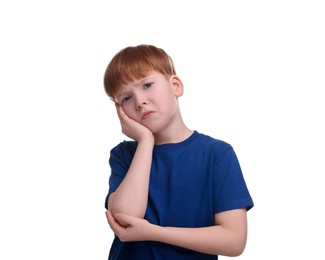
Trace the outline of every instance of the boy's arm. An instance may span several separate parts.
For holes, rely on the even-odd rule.
[[[199,228],[187,228],[163,227],[151,224],[145,220],[136,218],[122,214],[117,214],[113,216],[109,211],[106,212],[107,218],[110,225],[115,234],[123,241],[157,241],[182,247],[208,254],[231,256],[237,256],[241,254],[245,248],[247,237],[247,222],[246,209],[236,209],[215,214],[215,222],[218,223],[214,226]]]
[[[117,213],[124,213],[136,217],[143,218],[145,214],[147,206],[149,181],[151,164],[152,156],[152,150],[153,144],[149,140],[145,140],[139,143],[133,158],[132,162],[128,171],[126,175],[116,191],[111,194],[108,199],[108,209],[113,212]]]
[[[107,208],[114,213],[124,213],[136,217],[143,218],[145,214],[147,206],[150,173],[152,158],[152,154],[154,143],[154,138],[149,129],[129,118],[124,112],[121,106],[117,105],[116,106],[118,114],[121,124],[123,133],[134,140],[138,141],[138,145],[130,166],[126,175],[115,192],[109,195]]]

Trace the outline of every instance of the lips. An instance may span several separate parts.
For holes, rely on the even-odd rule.
[[[142,116],[142,120],[146,119],[147,118],[155,112],[152,111],[146,111],[148,112],[144,112]]]

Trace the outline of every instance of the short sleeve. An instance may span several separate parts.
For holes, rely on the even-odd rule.
[[[215,158],[214,166],[213,179],[213,201],[214,213],[217,213],[225,211],[234,209],[245,208],[248,210],[252,208],[254,204],[246,184],[244,178],[239,162],[235,153],[232,147],[229,147],[224,153]]]
[[[111,173],[109,179],[109,190],[107,195],[105,199],[105,207],[107,210],[107,202],[109,195],[115,191],[118,187],[124,178],[128,170],[130,165],[136,148],[135,143],[136,142],[130,142],[124,141],[115,147],[110,151],[109,166],[110,164]]]

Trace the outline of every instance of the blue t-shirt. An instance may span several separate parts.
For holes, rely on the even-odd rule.
[[[162,144],[154,146],[150,178],[147,210],[144,218],[151,223],[162,226],[185,227],[205,227],[215,225],[214,214],[229,210],[243,208],[249,209],[253,207],[253,202],[248,190],[236,155],[231,145],[195,131],[189,138],[179,143]],[[218,256],[205,254],[159,242],[122,242],[115,236],[108,259],[136,260],[165,259],[181,260],[198,259],[218,259]],[[109,191],[108,195],[115,191],[123,179],[130,165],[138,143],[134,141],[124,141],[112,149],[109,161],[111,168],[111,175],[109,179]]]

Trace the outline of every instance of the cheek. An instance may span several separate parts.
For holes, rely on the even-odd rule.
[[[171,94],[165,96],[164,98],[165,102],[165,106],[172,108],[173,107],[178,106],[178,98],[174,95],[176,94],[171,93]]]
[[[129,107],[129,103],[127,106],[123,106],[123,109],[126,115],[130,118],[138,122],[139,122],[139,120],[136,116],[137,112],[136,114],[136,110],[135,112],[130,105]]]

